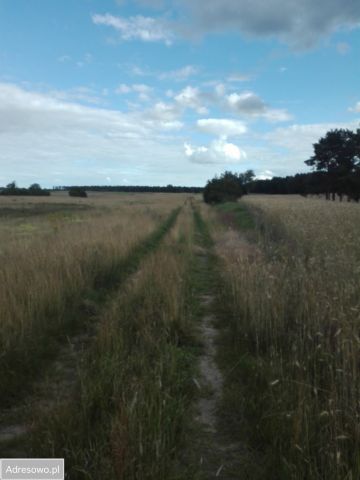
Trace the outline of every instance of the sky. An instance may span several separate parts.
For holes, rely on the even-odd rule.
[[[58,185],[174,185],[203,186],[208,179],[226,170],[237,172],[253,169],[259,179],[310,171],[303,162],[311,156],[314,143],[331,128],[360,128],[360,0],[191,0],[0,0],[0,186],[15,180],[21,187],[37,182],[46,187]]]

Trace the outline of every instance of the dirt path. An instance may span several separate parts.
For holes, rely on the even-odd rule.
[[[201,309],[201,315],[199,329],[199,335],[203,344],[203,350],[199,360],[200,376],[197,382],[200,394],[196,407],[197,420],[196,431],[196,440],[193,446],[193,460],[197,466],[201,479],[244,479],[248,477],[242,473],[242,467],[246,450],[243,444],[234,442],[229,425],[225,425],[221,418],[218,409],[222,395],[224,379],[223,374],[219,368],[216,361],[218,329],[216,311],[216,294],[210,286],[199,294],[198,299]],[[209,278],[215,273],[211,266],[210,252],[204,249],[197,254],[200,271],[200,275]]]

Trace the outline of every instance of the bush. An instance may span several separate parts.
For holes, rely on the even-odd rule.
[[[230,201],[235,201],[243,195],[247,193],[246,184],[250,182],[254,175],[253,171],[249,170],[247,172],[238,174],[227,171],[223,173],[220,177],[216,177],[208,181],[203,192],[204,200],[207,203],[218,203]]]
[[[87,193],[84,189],[77,187],[73,187],[69,189],[69,196],[76,197],[81,197],[85,198],[87,197]]]

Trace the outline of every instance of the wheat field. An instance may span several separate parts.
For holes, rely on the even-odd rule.
[[[197,196],[178,194],[90,194],[88,199],[73,200],[60,193],[49,199],[0,198],[0,320],[1,363],[0,454],[42,457],[65,457],[69,479],[161,479],[250,478],[254,480],[354,480],[360,478],[360,426],[359,356],[360,220],[357,204],[329,202],[295,196],[272,196],[248,195],[238,202],[209,207]],[[199,410],[214,393],[201,377],[201,366],[209,355],[218,364],[221,378],[216,394],[215,433],[199,422]],[[205,352],[209,331],[217,333],[209,352]]]
[[[250,427],[253,441],[265,451],[266,475],[262,472],[262,478],[321,479],[355,479],[360,477],[359,443],[360,439],[359,366],[360,340],[359,336],[360,290],[360,217],[357,205],[323,202],[292,196],[254,196],[240,200],[239,207],[252,217],[252,227],[237,231],[214,227],[218,251],[223,263],[226,289],[224,294],[231,304],[232,349],[235,356],[237,351],[243,364],[238,373],[244,376],[242,388],[245,398],[238,400],[252,420]]]

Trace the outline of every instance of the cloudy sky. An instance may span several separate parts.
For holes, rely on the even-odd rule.
[[[312,154],[312,144],[329,129],[341,127],[354,129],[360,126],[360,0],[165,0],[0,0],[0,186],[16,179],[21,186],[39,181],[43,186],[70,184],[202,185],[212,176],[225,170],[242,171],[252,167],[260,178],[307,171],[304,161]]]

